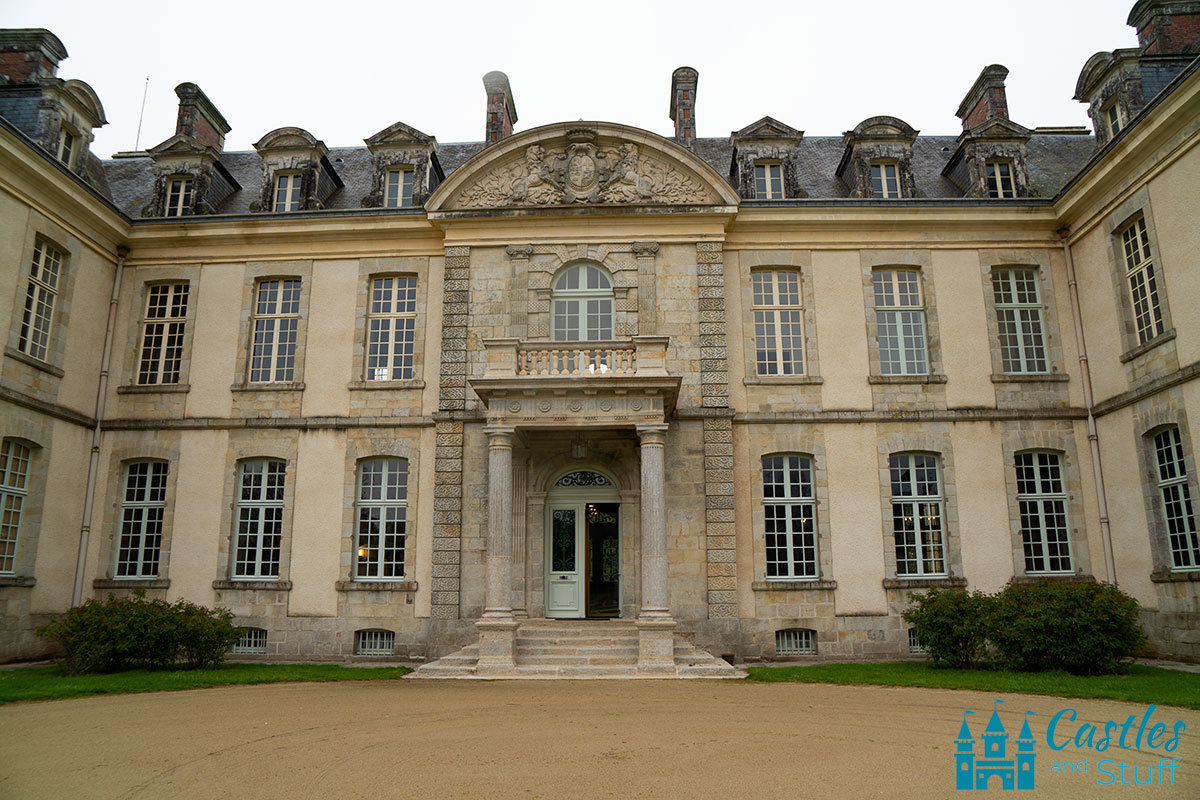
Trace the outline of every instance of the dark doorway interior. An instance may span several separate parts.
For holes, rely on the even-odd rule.
[[[586,617],[613,618],[619,616],[619,588],[620,550],[618,533],[619,503],[590,503],[586,511],[586,563],[587,567],[586,584]]]

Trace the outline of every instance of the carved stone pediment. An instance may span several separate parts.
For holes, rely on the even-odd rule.
[[[660,137],[623,126],[599,123],[580,127],[550,126],[521,134],[488,148],[458,169],[426,207],[431,210],[483,210],[507,207],[536,207],[638,205],[727,205],[737,203],[726,183],[691,153]]]

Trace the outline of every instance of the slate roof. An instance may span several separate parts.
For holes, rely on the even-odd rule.
[[[1092,135],[1035,134],[1029,139],[1027,169],[1032,196],[1051,199],[1090,160],[1096,148]],[[807,136],[799,143],[797,155],[802,190],[808,200],[847,198],[850,190],[834,174],[843,153],[842,136]],[[964,194],[940,173],[956,149],[956,136],[918,136],[913,148],[913,167],[917,198],[961,198]],[[150,202],[153,189],[152,162],[148,157],[111,159],[101,163],[112,201],[132,218],[141,218],[141,209]],[[370,192],[372,161],[366,147],[330,148],[327,157],[345,185],[328,199],[326,208],[343,210],[360,208],[362,199]],[[223,152],[220,162],[242,186],[218,209],[221,215],[249,214],[249,204],[259,197],[262,178],[261,160],[256,151]],[[695,139],[695,153],[728,180],[733,151],[729,137]],[[436,155],[447,177],[485,147],[483,142],[440,144]]]

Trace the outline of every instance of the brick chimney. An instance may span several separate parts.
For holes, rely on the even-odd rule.
[[[61,41],[47,29],[0,29],[0,84],[28,84],[37,83],[39,79],[55,77],[59,63],[67,57],[67,52]]]
[[[178,111],[176,134],[186,135],[203,145],[212,147],[219,151],[223,150],[224,138],[231,128],[224,118],[200,88],[194,83],[186,82],[179,85],[174,89],[180,101]]]
[[[512,134],[514,123],[518,120],[508,76],[500,71],[493,71],[486,74],[483,78],[487,99],[485,134],[485,146],[498,142]]]
[[[1200,2],[1183,0],[1139,0],[1132,9],[1126,23],[1136,28],[1140,45],[1145,55],[1170,55],[1193,54],[1200,52]]]
[[[984,68],[960,104],[956,114],[962,121],[964,130],[970,130],[993,118],[1009,119],[1005,85],[1004,81],[1009,71],[1003,65],[993,64]]]
[[[696,137],[695,106],[698,72],[690,67],[683,66],[673,71],[672,78],[669,114],[675,125],[675,138],[682,145],[691,148]]]

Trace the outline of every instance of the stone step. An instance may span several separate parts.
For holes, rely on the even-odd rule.
[[[635,642],[628,645],[596,645],[584,647],[556,646],[527,646],[517,645],[516,656],[521,657],[543,655],[570,655],[587,656],[618,655],[636,657],[638,653],[638,646]]]
[[[638,646],[637,636],[623,637],[589,637],[583,638],[517,637],[516,642],[517,648],[528,647],[570,647],[574,648],[605,647],[615,646],[620,647]]]

